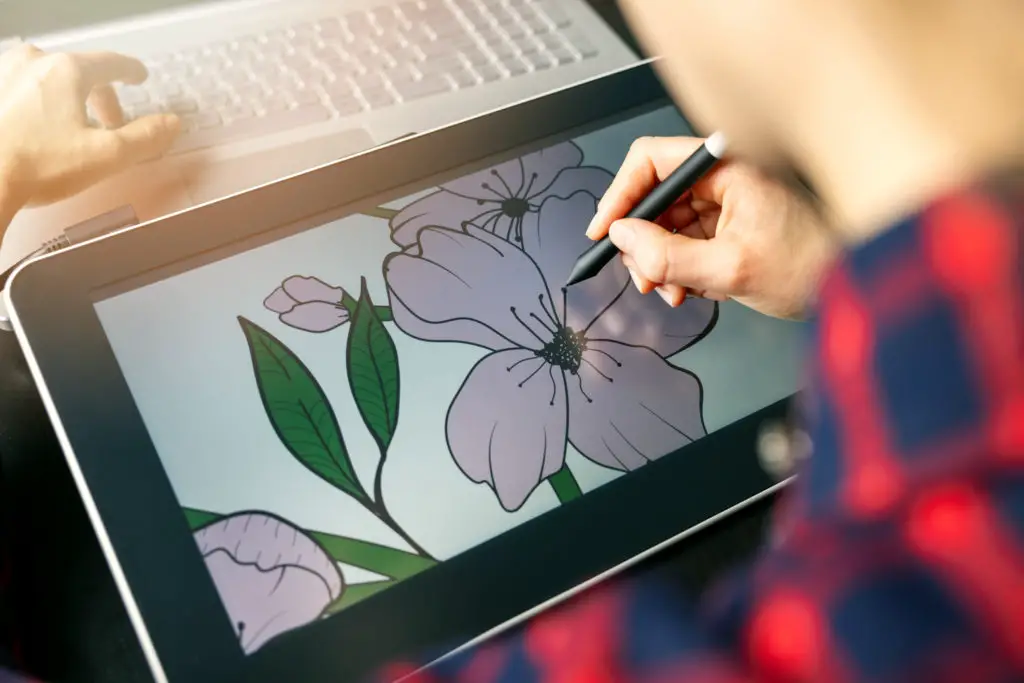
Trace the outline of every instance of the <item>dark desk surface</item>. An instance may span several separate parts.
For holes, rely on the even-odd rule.
[[[36,674],[56,683],[73,680],[127,683],[149,681],[145,666],[94,537],[42,405],[13,334],[0,332],[0,499],[0,513],[5,521],[5,536],[15,559],[15,608],[22,614],[21,629],[25,636],[24,653]],[[678,544],[630,571],[634,574],[655,574],[676,584],[688,594],[696,594],[727,569],[750,558],[762,542],[767,515],[771,507],[771,500],[759,503]],[[589,0],[599,13],[638,50],[613,0]]]

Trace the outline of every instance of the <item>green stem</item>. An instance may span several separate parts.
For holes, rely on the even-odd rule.
[[[368,570],[398,580],[406,579],[438,563],[434,559],[378,544],[328,533],[307,530],[308,534],[316,540],[328,553],[336,561]],[[217,513],[187,508],[182,508],[191,529],[194,531],[225,516]]]
[[[551,476],[548,480],[552,487],[561,504],[565,504],[575,499],[580,498],[583,494],[575,477],[567,465],[564,465],[558,472]]]
[[[341,305],[348,311],[350,318],[354,317],[357,300],[344,290],[342,297]],[[374,309],[377,316],[382,322],[388,322],[393,321],[393,315],[389,306],[374,305]]]

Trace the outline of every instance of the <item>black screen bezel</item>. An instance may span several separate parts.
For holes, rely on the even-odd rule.
[[[472,639],[730,509],[766,494],[779,483],[760,467],[755,446],[760,423],[785,416],[786,398],[655,462],[376,595],[323,622],[281,636],[247,658],[240,649],[151,440],[95,312],[92,292],[118,281],[236,243],[410,185],[428,177],[640,110],[671,103],[650,64],[642,64],[188,211],[25,265],[11,281],[9,294],[23,345],[61,432],[75,451],[67,454],[82,495],[96,506],[101,536],[108,539],[169,682],[201,683],[302,681],[312,683],[359,680],[390,660],[420,657]]]

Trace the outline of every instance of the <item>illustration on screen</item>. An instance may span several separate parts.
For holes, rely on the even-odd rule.
[[[372,301],[364,275],[359,291],[349,291],[304,273],[282,272],[280,285],[238,318],[239,352],[250,355],[255,391],[281,444],[281,458],[291,458],[359,504],[404,542],[404,549],[299,527],[268,510],[245,510],[226,515],[186,509],[195,538],[244,650],[252,653],[278,635],[329,616],[440,561],[393,517],[383,494],[392,441],[401,424],[402,366],[395,340],[399,334],[423,344],[464,344],[484,351],[455,394],[437,397],[449,404],[444,429],[451,462],[469,480],[492,490],[494,504],[511,513],[520,509],[540,487],[549,486],[563,505],[584,494],[565,456],[570,448],[599,466],[624,474],[705,436],[702,387],[698,376],[666,360],[702,339],[717,323],[717,303],[691,297],[675,310],[633,288],[627,270],[617,260],[595,278],[567,289],[563,285],[577,256],[591,244],[583,232],[614,175],[607,169],[585,165],[583,150],[568,141],[450,182],[396,209],[380,207],[370,211],[397,247],[382,263],[367,264],[366,276],[382,269],[388,300]],[[376,451],[352,452],[339,425],[338,410],[327,397],[341,389],[321,384],[316,374],[339,362],[345,365],[349,394]],[[303,361],[280,337],[295,331],[338,336],[337,357]],[[356,583],[346,581],[345,567],[356,567],[378,578]],[[260,326],[252,318],[269,313],[275,315]]]

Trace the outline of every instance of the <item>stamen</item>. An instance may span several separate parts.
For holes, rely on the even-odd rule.
[[[593,403],[593,399],[587,394],[583,387],[582,379],[581,375],[577,372],[578,373],[574,373],[578,380],[579,385],[579,389],[582,395],[584,396],[588,403]]]
[[[613,378],[606,375],[599,369],[590,361],[584,357],[581,360],[593,369],[598,374],[609,382],[614,382]]]
[[[532,312],[528,315],[532,318],[548,332],[553,336],[555,335],[555,330],[548,327],[546,323],[536,314],[536,313]]]
[[[526,176],[525,167],[523,162],[522,157],[517,157],[518,164],[520,168],[520,184],[518,190],[512,194],[517,197],[521,196],[522,191],[526,181]]]
[[[489,183],[485,182],[481,184],[482,188],[492,193],[503,200],[510,198],[506,195],[502,195],[499,191],[493,188]]]
[[[515,307],[510,307],[510,310],[514,318],[532,335],[541,343],[543,344],[547,343],[543,339],[525,323],[518,315]]]
[[[616,364],[617,367],[622,367],[622,364],[614,357],[609,353],[600,349],[595,348],[587,347],[587,350],[602,354]]]
[[[502,184],[508,193],[507,197],[515,197],[515,194],[507,183],[497,171],[496,169],[491,169],[491,174],[496,177]]]
[[[527,357],[519,360],[514,363],[506,368],[507,371],[510,372],[517,367],[523,363],[534,360],[539,356],[533,356],[531,357]]]
[[[552,306],[550,310],[545,303],[545,294],[541,293],[538,297],[539,302],[544,312],[548,319],[556,328],[561,327],[560,323],[556,317]]]
[[[563,286],[561,289],[562,297],[562,319],[567,321],[567,287]]]
[[[534,183],[538,176],[539,175],[535,172],[531,174],[529,183],[526,187],[522,194],[522,196],[528,199],[531,195],[530,196],[530,191]]]
[[[555,366],[551,364],[548,364],[549,372],[549,378],[552,383],[552,394],[548,405],[553,406],[555,403],[555,399],[557,392],[557,385],[556,380],[554,376],[554,372]]]
[[[542,360],[541,364],[522,381],[517,385],[521,388],[531,379],[543,368],[546,363]]]

